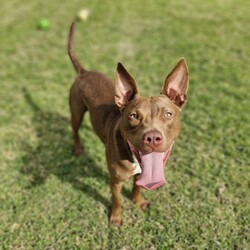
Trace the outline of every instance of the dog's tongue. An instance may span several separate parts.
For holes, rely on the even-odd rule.
[[[166,182],[164,172],[164,164],[165,164],[164,160],[164,156],[165,154],[161,152],[153,152],[149,153],[141,153],[141,161],[140,166],[141,164],[142,172],[140,178],[136,183],[136,185],[140,186],[148,190],[152,190],[157,188],[165,184]]]

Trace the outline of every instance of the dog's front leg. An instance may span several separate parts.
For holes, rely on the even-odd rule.
[[[121,191],[123,183],[121,182],[116,182],[112,180],[111,180],[110,184],[112,196],[112,208],[110,218],[110,224],[111,224],[118,227],[121,226],[122,223],[121,218],[121,202],[122,204],[121,197]]]
[[[145,200],[141,194],[141,189],[140,187],[136,185],[136,181],[138,180],[140,175],[138,174],[134,176],[134,183],[133,187],[132,198],[133,202],[139,206],[142,210],[144,210],[148,208],[150,203],[146,200]]]

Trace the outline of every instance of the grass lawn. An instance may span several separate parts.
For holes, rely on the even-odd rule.
[[[114,1],[91,0],[81,1],[0,0],[0,50],[0,203],[0,249],[178,249],[249,249],[250,243],[250,150],[249,80],[250,2],[245,0],[222,0],[200,1],[196,0]],[[154,95],[159,93],[165,77],[182,55],[186,58],[190,73],[189,100],[183,111],[181,134],[174,147],[165,169],[169,184],[155,191],[143,191],[146,198],[151,201],[151,209],[143,213],[130,201],[132,181],[126,183],[123,193],[123,227],[116,229],[109,227],[108,222],[111,200],[103,146],[92,131],[88,115],[85,117],[81,132],[85,147],[86,156],[74,158],[71,153],[72,148],[71,129],[69,123],[68,92],[75,74],[66,52],[68,29],[78,10],[88,7],[92,13],[88,20],[77,24],[76,35],[76,53],[86,68],[104,72],[113,79],[117,62],[121,61],[137,81],[142,95]],[[37,22],[42,16],[50,19],[51,27],[48,31],[37,30]]]

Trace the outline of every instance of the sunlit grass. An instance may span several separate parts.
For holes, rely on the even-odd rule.
[[[24,1],[1,1],[0,20],[1,43],[0,142],[0,249],[248,249],[250,243],[249,150],[250,146],[249,131],[249,33],[249,3],[243,0],[237,1],[214,0],[205,2],[196,0],[186,1],[110,1]],[[158,95],[164,79],[180,57],[186,57],[190,73],[189,101],[183,110],[181,134],[175,145],[166,167],[168,185],[158,190],[143,193],[151,202],[151,209],[144,214],[130,201],[132,182],[126,183],[123,195],[123,227],[118,230],[108,226],[108,217],[111,201],[103,146],[92,131],[88,115],[84,119],[81,134],[86,153],[84,157],[76,158],[71,155],[72,143],[69,122],[68,95],[70,86],[75,76],[66,51],[68,28],[80,8],[90,8],[91,14],[86,22],[77,23],[76,36],[76,52],[86,68],[101,71],[113,79],[117,62],[121,61],[137,81],[142,95]],[[37,21],[42,17],[48,18],[51,24],[50,31],[37,30]]]

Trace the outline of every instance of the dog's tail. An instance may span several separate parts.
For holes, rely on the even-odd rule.
[[[68,54],[78,74],[79,73],[82,71],[84,71],[84,69],[81,65],[77,57],[76,56],[74,46],[74,35],[75,27],[75,23],[74,21],[71,25],[69,34],[68,47]]]

